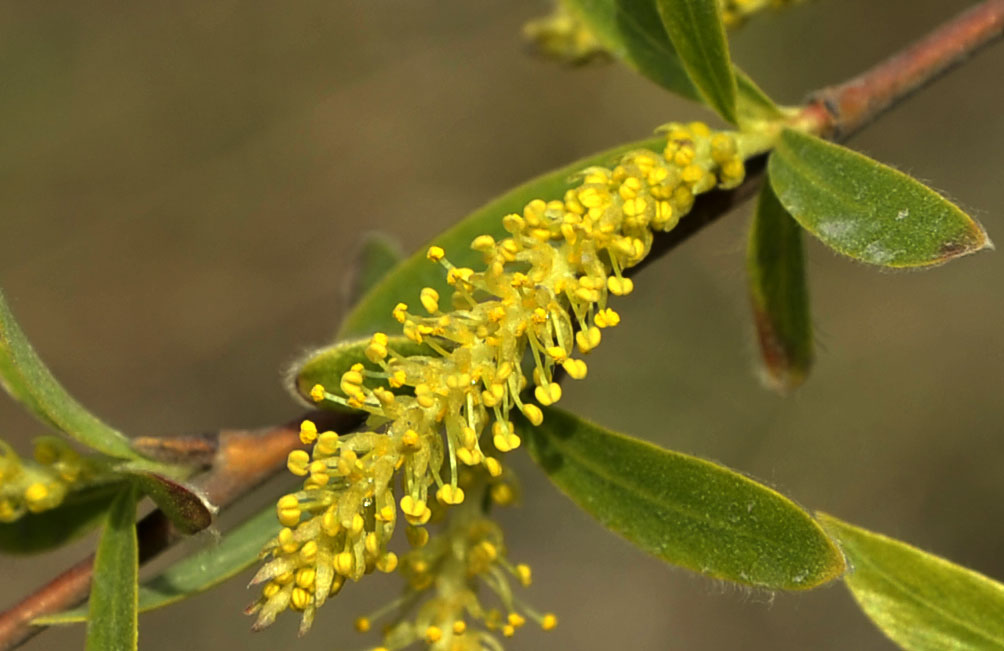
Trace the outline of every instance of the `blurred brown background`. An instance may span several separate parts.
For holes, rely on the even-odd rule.
[[[250,3],[187,1],[168,3],[3,2],[0,11],[0,283],[30,338],[70,390],[105,419],[131,434],[172,434],[277,422],[298,412],[280,384],[280,369],[303,348],[326,341],[343,311],[340,290],[361,232],[376,228],[392,234],[410,251],[465,213],[521,180],[602,148],[642,137],[664,121],[711,117],[615,65],[571,71],[525,56],[518,32],[523,21],[547,10],[542,2],[437,0]],[[757,385],[743,269],[745,211],[739,211],[640,275],[635,296],[618,304],[625,321],[590,359],[590,379],[568,386],[563,404],[609,426],[730,465],[770,484],[803,503],[914,543],[1004,580],[1004,336],[1004,256],[987,252],[929,272],[887,273],[850,263],[811,243],[808,254],[820,359],[809,382],[795,396],[782,400]],[[512,649],[892,649],[857,610],[840,584],[805,594],[752,594],[667,567],[599,528],[563,497],[521,456],[526,502],[506,515],[512,557],[532,563],[537,580],[528,598],[560,615],[560,628],[546,635],[528,628],[510,643]],[[1003,238],[1001,47],[997,47],[915,97],[856,138],[852,145],[934,184],[982,219],[992,237]],[[971,4],[960,0],[876,3],[868,0],[821,0],[750,24],[734,36],[735,58],[780,101],[797,102],[811,89],[856,73]],[[375,578],[351,587],[322,611],[310,636],[297,642],[294,615],[254,636],[240,610],[253,598],[244,575],[220,589],[140,620],[143,649],[356,649],[374,641],[351,632],[351,619],[396,594],[396,578]],[[0,558],[1,608],[88,550],[91,540],[38,559]],[[0,400],[0,434],[20,447],[41,431],[15,404]],[[80,649],[82,627],[39,636],[28,649]],[[191,545],[212,544],[208,533]]]

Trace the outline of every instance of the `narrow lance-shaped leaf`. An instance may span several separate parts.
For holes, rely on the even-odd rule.
[[[63,545],[91,531],[105,519],[105,515],[116,494],[126,489],[122,482],[70,492],[58,507],[38,513],[27,513],[14,522],[0,524],[0,552],[11,554],[33,554],[48,551]]]
[[[793,130],[785,130],[769,160],[769,179],[781,203],[803,227],[835,251],[864,262],[889,267],[912,267],[936,264],[989,247],[989,241],[982,227],[951,202],[913,178],[851,150]]]
[[[844,581],[861,608],[885,634],[903,648],[912,651],[940,651],[946,649],[1004,649],[1004,585],[983,575],[901,542],[841,521],[821,512],[818,517],[826,529],[838,540],[852,567]]]
[[[543,424],[535,428],[524,423],[520,430],[528,440],[531,453],[552,480],[569,497],[603,524],[643,549],[671,563],[714,577],[767,588],[797,590],[811,588],[836,578],[844,571],[843,556],[811,516],[779,493],[722,466],[605,430],[567,413],[546,408]]]
[[[274,506],[270,506],[223,536],[222,540],[175,563],[159,574],[144,582],[139,588],[138,605],[139,612],[146,612],[175,603],[209,589],[234,576],[255,563],[263,546],[278,533]],[[38,625],[56,625],[78,623],[87,620],[87,611],[84,607],[36,619],[32,623]]]
[[[764,183],[759,198],[751,227],[748,246],[747,263],[754,320],[766,378],[770,386],[782,392],[795,389],[804,379],[813,361],[813,342],[808,293],[805,271],[801,228],[779,203],[769,183]]]
[[[566,5],[579,16],[601,44],[617,58],[650,80],[671,91],[688,99],[701,102],[701,95],[688,76],[687,72],[663,26],[654,0],[565,0]],[[775,119],[781,116],[781,110],[740,70],[733,67],[737,85],[737,118],[740,123]]]
[[[509,213],[522,211],[526,203],[534,199],[558,199],[575,184],[574,175],[591,165],[609,164],[625,153],[642,148],[660,152],[665,144],[665,139],[660,137],[628,144],[591,156],[539,177],[513,189],[477,210],[434,239],[433,243],[444,248],[451,262],[458,266],[475,266],[481,259],[481,253],[469,249],[472,239],[484,233],[499,238],[507,234],[502,227],[502,218]],[[445,280],[445,274],[440,266],[430,262],[424,257],[427,249],[423,248],[398,265],[363,298],[346,318],[338,334],[337,340],[367,336],[377,331],[392,332],[400,330],[400,324],[393,319],[391,312],[399,301],[417,300],[422,287],[432,287],[445,296],[451,291]]]
[[[121,651],[136,650],[138,641],[137,612],[138,568],[138,548],[135,523],[137,489],[131,484],[114,499],[109,511],[105,527],[95,557],[93,579],[90,595],[86,647],[87,651]]]
[[[40,359],[20,328],[4,298],[0,292],[0,377],[6,390],[34,413],[38,418],[89,447],[109,455],[121,458],[135,458],[139,456],[131,449],[128,439],[120,433],[104,423],[79,404],[59,383]]]
[[[689,77],[709,105],[713,108],[727,121],[734,124],[738,123],[737,108],[737,83],[734,75],[726,36],[718,0],[657,0],[658,11],[668,35]]]
[[[617,58],[650,80],[671,91],[692,100],[699,101],[700,97],[663,28],[654,0],[565,0],[567,6],[580,17],[601,44]]]

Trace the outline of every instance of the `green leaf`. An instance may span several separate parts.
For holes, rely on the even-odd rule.
[[[346,293],[349,308],[353,305],[384,277],[396,265],[403,259],[403,255],[398,244],[387,235],[377,232],[372,232],[364,235],[357,254],[355,266],[350,277]]]
[[[126,488],[124,483],[116,483],[70,492],[57,508],[38,513],[27,513],[14,522],[0,524],[0,552],[11,554],[34,554],[57,548],[91,531],[102,522],[115,495]]]
[[[139,612],[145,612],[173,604],[207,590],[238,574],[255,563],[263,546],[276,535],[279,528],[276,518],[274,506],[269,507],[226,534],[218,544],[202,550],[175,563],[156,576],[146,581],[140,586],[138,600]],[[88,616],[85,608],[76,609],[39,618],[31,622],[36,625],[58,625],[84,622]]]
[[[779,202],[769,183],[763,183],[750,232],[747,260],[751,299],[761,354],[769,384],[781,392],[790,391],[802,383],[813,361],[813,339],[809,308],[809,299],[804,264],[802,230]]]
[[[565,4],[578,15],[601,44],[617,58],[650,80],[671,91],[692,100],[700,101],[700,95],[690,79],[663,27],[654,0],[565,0]]]
[[[86,651],[125,651],[137,648],[138,640],[137,613],[138,569],[138,548],[135,523],[137,492],[136,487],[131,484],[116,496],[109,510],[105,528],[96,553],[90,598],[86,644]]]
[[[737,124],[737,83],[734,75],[719,2],[715,0],[657,0],[658,12],[668,35],[690,79],[710,106],[716,110],[724,119],[733,124]]]
[[[1004,585],[975,572],[901,542],[846,523],[826,514],[817,513],[820,522],[839,542],[853,569],[845,577],[845,582],[862,609],[888,637],[905,649],[913,651],[932,651],[948,649],[1004,649]]]
[[[0,375],[5,389],[44,422],[72,437],[84,445],[114,457],[131,459],[139,457],[132,449],[127,438],[101,421],[73,399],[51,374],[28,341],[15,319],[1,292],[0,295]]]
[[[371,370],[382,371],[378,366],[366,358],[365,351],[370,342],[370,337],[341,341],[308,354],[305,358],[293,365],[290,375],[290,382],[295,394],[309,405],[314,406],[315,402],[310,398],[310,391],[317,383],[323,386],[331,393],[340,394],[339,388],[342,375],[354,364],[361,363]],[[435,354],[431,349],[424,345],[416,343],[402,335],[388,337],[388,349],[400,355],[408,357]],[[332,407],[339,410],[355,411],[348,407],[343,407],[329,403],[324,403],[326,408]]]
[[[908,176],[863,155],[807,134],[785,129],[769,159],[769,179],[780,201],[802,226],[835,251],[864,262],[889,267],[911,267],[943,263],[953,258],[975,252],[990,245],[984,229],[956,206],[934,191]]]
[[[605,526],[663,560],[717,578],[774,589],[805,590],[834,579],[844,571],[843,556],[819,526],[804,510],[777,492],[731,470],[705,460],[662,449],[651,444],[614,433],[559,410],[546,409],[542,426],[520,426],[534,458],[562,491]]]
[[[565,0],[565,4],[579,16],[603,47],[628,66],[657,84],[688,99],[701,102],[701,95],[691,80],[663,26],[655,0]],[[740,123],[777,119],[783,114],[766,95],[737,67],[734,71],[738,87],[738,117]]]
[[[612,163],[625,153],[645,148],[661,153],[666,139],[660,137],[627,144],[586,158],[546,174],[517,187],[479,209],[434,239],[432,243],[444,248],[450,261],[459,266],[476,267],[482,259],[480,253],[470,250],[469,245],[474,238],[485,233],[499,238],[507,235],[502,227],[502,219],[506,214],[516,212],[521,213],[526,203],[534,199],[560,199],[566,190],[577,184],[574,175],[590,166]],[[421,288],[428,286],[436,289],[444,296],[448,296],[451,290],[445,281],[445,273],[440,265],[428,261],[425,256],[427,248],[423,248],[398,265],[363,298],[346,318],[338,334],[338,339],[349,339],[367,336],[377,331],[400,332],[400,325],[390,315],[397,302],[416,302]]]
[[[179,531],[186,534],[193,534],[206,528],[211,524],[215,508],[210,505],[207,499],[194,488],[157,472],[143,469],[134,469],[126,466],[121,469],[128,472],[135,480],[144,494],[152,499]]]

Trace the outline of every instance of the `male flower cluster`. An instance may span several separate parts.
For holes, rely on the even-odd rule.
[[[464,622],[464,610],[487,628],[512,632],[526,617],[511,606],[509,627],[467,596],[486,571],[492,578],[507,565],[499,539],[487,541],[493,552],[481,571],[448,572],[446,568],[486,553],[468,545],[474,525],[468,515],[463,526],[448,524],[431,544],[425,525],[442,511],[496,489],[505,471],[500,456],[522,445],[512,420],[517,412],[535,426],[545,417],[540,407],[560,401],[559,368],[573,379],[585,379],[588,369],[582,357],[600,344],[603,330],[618,325],[621,316],[608,305],[609,297],[630,294],[634,284],[624,273],[648,255],[655,231],[669,231],[691,209],[696,195],[714,188],[731,188],[743,181],[744,169],[733,133],[713,133],[702,123],[668,124],[663,152],[640,150],[624,155],[616,166],[587,168],[560,200],[528,202],[522,212],[501,218],[508,237],[479,236],[469,245],[483,257],[480,270],[452,265],[441,247],[431,246],[426,257],[442,266],[452,293],[442,297],[433,287],[421,290],[418,311],[401,302],[392,311],[406,337],[429,352],[407,356],[396,352],[387,333],[374,333],[364,353],[371,365],[356,364],[342,375],[338,387],[315,386],[310,395],[319,403],[336,403],[369,412],[365,431],[343,434],[320,432],[308,421],[303,424],[300,439],[314,449],[289,454],[289,471],[305,478],[301,490],[282,497],[276,507],[282,530],[263,552],[266,561],[252,582],[265,584],[260,598],[249,610],[258,614],[255,627],[267,626],[286,608],[303,612],[301,631],[308,629],[318,608],[348,580],[356,581],[373,570],[389,572],[399,567],[411,581],[411,593],[435,589],[436,617],[419,616],[409,635],[387,642],[395,650],[422,638],[434,649],[482,648],[462,645],[484,634],[451,622]],[[403,563],[388,547],[400,513],[414,549]],[[434,563],[423,548],[448,549]],[[425,568],[422,586],[415,585],[416,566]]]
[[[56,437],[41,437],[36,442],[33,460],[22,460],[7,443],[0,441],[0,523],[14,522],[26,513],[37,513],[52,509],[60,505],[69,491],[81,487],[97,475],[98,468],[93,461],[82,457],[66,443]]]

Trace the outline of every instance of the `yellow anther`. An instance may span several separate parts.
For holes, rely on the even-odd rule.
[[[501,464],[497,459],[490,457],[485,457],[484,464],[486,469],[492,477],[498,478],[502,473],[502,468]]]
[[[433,262],[438,262],[445,257],[445,253],[444,249],[438,246],[432,246],[427,250],[426,257]]]
[[[316,459],[318,456],[325,457],[335,454],[339,447],[339,435],[332,431],[327,431],[319,435],[314,447],[314,455]]]
[[[294,578],[294,573],[287,571],[275,577],[274,581],[281,585],[286,585],[292,582]]]
[[[531,586],[532,581],[532,571],[529,565],[525,564],[518,564],[515,569],[516,575],[521,584],[525,587]]]
[[[507,620],[509,624],[516,628],[518,628],[524,625],[526,621],[524,617],[518,613],[513,612],[508,615]]]
[[[587,374],[588,368],[585,362],[579,359],[567,359],[562,365],[562,366],[572,379],[580,380],[585,378]]]
[[[691,164],[686,166],[681,173],[681,179],[688,184],[694,184],[701,180],[704,177],[705,171],[701,166],[695,164]]]
[[[318,432],[315,423],[309,420],[305,420],[301,423],[299,435],[300,441],[305,445],[311,445],[317,440]]]
[[[416,499],[410,495],[406,495],[400,499],[400,507],[409,522],[414,525],[421,525],[426,523],[431,516],[431,512],[424,500]]]
[[[515,628],[510,624],[506,624],[500,629],[504,637],[509,638],[513,637],[515,633]]]
[[[428,644],[433,644],[437,642],[441,639],[443,634],[442,630],[438,627],[433,625],[427,628],[424,635],[425,639]]]
[[[352,574],[355,564],[355,559],[353,553],[348,551],[344,551],[335,555],[333,562],[334,570],[339,574],[346,577]]]
[[[371,628],[371,621],[366,617],[360,617],[355,620],[354,624],[355,630],[361,633],[367,633]]]
[[[593,326],[581,331],[577,332],[575,337],[580,353],[584,354],[589,352],[599,345],[602,336],[598,327]]]
[[[404,324],[407,319],[407,311],[408,307],[407,304],[399,302],[393,309],[392,312],[393,317],[400,323]]]
[[[287,458],[287,467],[291,473],[300,476],[306,476],[308,473],[308,466],[310,462],[310,456],[305,450],[295,450],[290,452]]]
[[[49,489],[42,483],[37,482],[28,486],[24,493],[24,497],[29,506],[30,507],[38,505],[44,501],[49,495]]]
[[[314,568],[310,567],[307,567],[297,570],[295,577],[296,584],[300,587],[306,590],[311,589],[315,582],[316,572]]]
[[[525,404],[522,411],[525,417],[535,426],[539,426],[543,420],[543,413],[536,405],[530,404]],[[495,446],[498,447],[497,441]]]
[[[380,571],[386,573],[390,573],[394,572],[398,565],[398,558],[396,554],[392,552],[387,552],[378,559],[376,563],[376,568]]]
[[[265,599],[270,599],[276,595],[281,590],[281,586],[274,582],[270,582],[262,589],[262,594]]]
[[[298,499],[293,495],[285,495],[277,501],[277,513],[280,523],[288,527],[296,526],[299,521],[301,512]]]
[[[473,269],[462,267],[454,267],[449,270],[447,274],[447,283],[452,286],[456,285],[458,281],[462,281],[468,284],[474,273]]]
[[[648,202],[642,197],[636,197],[625,201],[622,208],[625,215],[630,216],[636,216],[644,214],[645,211],[648,206]]]
[[[560,364],[562,362],[567,358],[567,351],[563,347],[559,346],[550,346],[545,349],[546,354]]]
[[[302,561],[306,563],[313,563],[317,556],[318,546],[316,541],[311,540],[305,543],[298,553]]]
[[[561,387],[557,382],[553,382],[535,388],[534,395],[538,402],[544,406],[548,406],[559,401],[562,395]]]
[[[388,379],[388,384],[393,388],[399,388],[404,385],[407,379],[407,376],[404,370],[398,369],[393,371]]]
[[[546,613],[542,618],[541,623],[541,627],[544,631],[548,631],[552,630],[557,626],[558,622],[556,615],[550,613]]]
[[[421,441],[419,435],[415,430],[409,429],[402,435],[401,442],[402,447],[407,451],[418,451],[421,447]]]
[[[462,620],[457,620],[452,624],[452,629],[455,635],[462,635],[466,632],[467,628],[466,622]]]
[[[456,451],[457,458],[464,464],[470,466],[478,465],[483,460],[483,456],[480,450],[474,449],[462,448]]]
[[[327,536],[335,536],[340,531],[341,527],[340,522],[338,521],[336,508],[333,506],[326,510],[322,517],[322,528]]]
[[[437,499],[444,504],[455,505],[462,503],[464,499],[464,492],[462,488],[449,484],[445,484],[439,488],[436,494]]]
[[[311,596],[307,591],[298,587],[292,590],[291,597],[291,606],[297,610],[304,610],[310,602]]]
[[[503,228],[508,232],[515,235],[521,232],[525,227],[525,221],[519,214],[510,214],[503,217],[502,222]]]
[[[470,248],[475,251],[486,252],[491,250],[495,245],[495,239],[490,235],[480,235],[471,242]]]
[[[386,522],[390,522],[394,520],[396,516],[396,510],[394,506],[390,505],[385,505],[376,512],[375,517],[380,520]]]
[[[383,408],[386,409],[394,405],[396,401],[396,398],[392,392],[382,387],[376,387],[373,391],[374,396],[377,398]]]
[[[617,326],[620,322],[620,315],[611,308],[606,308],[606,309],[598,311],[594,318],[594,322],[597,327],[604,328]]]
[[[546,323],[548,318],[547,311],[542,308],[538,307],[533,310],[531,317],[534,323],[540,325]]]
[[[630,294],[633,289],[633,281],[628,278],[620,278],[612,275],[607,282],[608,288],[611,293],[620,296]]]
[[[439,311],[439,307],[438,303],[439,299],[439,294],[434,288],[426,287],[421,290],[420,299],[423,306],[430,314],[434,314]]]
[[[326,393],[325,388],[320,384],[315,384],[311,389],[309,394],[311,398],[314,402],[321,402],[325,399]]]

